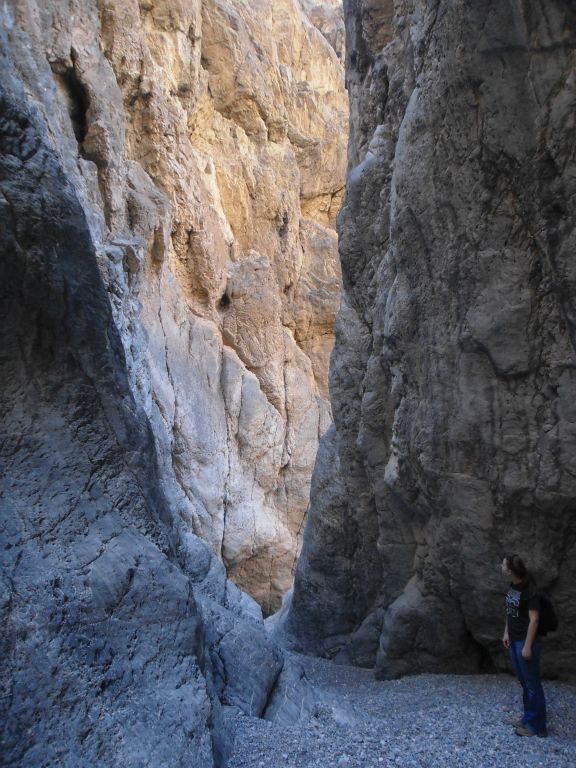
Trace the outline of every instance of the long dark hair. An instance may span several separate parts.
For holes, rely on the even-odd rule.
[[[504,559],[505,559],[508,570],[515,576],[520,579],[524,580],[528,575],[528,570],[524,562],[520,556],[516,554],[512,554],[510,555],[506,555]]]

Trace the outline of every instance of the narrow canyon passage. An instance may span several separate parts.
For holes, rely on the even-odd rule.
[[[247,0],[140,3],[127,0],[70,0],[50,3],[16,0],[3,9],[7,56],[47,129],[51,145],[81,202],[122,344],[133,396],[149,420],[155,444],[163,493],[188,534],[201,537],[224,564],[229,578],[259,603],[265,615],[278,608],[292,580],[309,498],[310,480],[319,440],[332,421],[328,392],[328,365],[341,288],[335,221],[344,194],[348,107],[344,84],[343,15],[340,5],[258,0],[258,14]]]
[[[346,766],[572,768],[576,760],[574,733],[576,649],[576,6],[561,0],[143,0],[7,0],[0,4],[0,703],[1,768],[271,768]],[[545,640],[542,663],[550,717],[549,738],[517,739],[506,717],[519,717],[519,691],[502,648],[505,617],[526,619],[521,642],[535,642],[542,589],[551,596],[560,624]],[[504,614],[503,560],[519,552],[528,565],[513,613]]]

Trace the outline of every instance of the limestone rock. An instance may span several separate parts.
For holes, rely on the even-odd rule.
[[[317,2],[317,0],[302,0],[302,5],[311,22],[314,24],[328,41],[337,54],[340,59],[344,60],[345,50],[345,31],[341,0],[327,0],[324,2]]]
[[[309,692],[277,645],[266,637],[260,606],[227,579],[224,565],[197,535],[168,474],[154,419],[172,418],[174,426],[173,474],[178,478],[196,461],[198,487],[210,489],[210,451],[215,451],[208,414],[180,408],[182,375],[197,375],[209,394],[220,385],[220,349],[213,323],[179,323],[164,307],[160,322],[177,326],[163,354],[175,383],[164,401],[157,398],[151,417],[145,413],[146,392],[133,389],[137,356],[127,357],[115,322],[146,267],[143,246],[134,240],[101,243],[93,236],[99,219],[88,220],[77,190],[65,172],[47,123],[28,93],[13,63],[5,33],[0,33],[0,356],[0,580],[0,717],[3,727],[0,765],[22,768],[87,765],[118,766],[166,765],[199,768],[223,765],[233,736],[222,712],[222,704],[232,704],[247,714],[264,715],[273,700],[275,717],[298,719],[298,700],[308,701]],[[250,406],[239,409],[239,431],[247,451],[254,450],[260,424],[258,403],[265,398],[254,375],[247,372],[230,351],[233,371],[244,381]],[[161,211],[165,199],[158,192],[146,199],[151,211]],[[206,439],[192,454],[190,434]],[[123,284],[112,277],[125,274],[125,292],[113,290]],[[149,338],[151,360],[157,338]],[[168,276],[158,291],[171,289]]]
[[[278,629],[303,648],[373,667],[383,676],[422,671],[469,671],[506,665],[500,642],[504,591],[498,566],[507,550],[524,554],[541,585],[552,590],[563,630],[546,642],[545,671],[568,678],[576,677],[574,584],[576,573],[574,378],[574,145],[573,114],[576,97],[572,52],[576,42],[576,15],[564,3],[492,4],[346,0],[347,78],[351,100],[351,139],[346,199],[338,222],[345,291],[330,377],[335,428],[321,442],[312,489],[312,503],[290,611]]]
[[[50,128],[53,146],[85,212],[126,356],[131,390],[150,421],[160,464],[159,483],[185,526],[208,542],[240,586],[257,598],[267,613],[277,606],[292,582],[318,439],[330,422],[327,388],[327,366],[341,287],[334,225],[344,186],[347,109],[342,63],[329,41],[314,27],[298,1],[182,0],[67,0],[63,3],[18,0],[2,8],[14,62]]]
[[[171,527],[160,522],[165,510],[158,488],[153,443],[143,414],[130,394],[119,337],[98,271],[87,223],[79,204],[3,51],[0,147],[1,230],[2,462],[0,489],[2,576],[2,765],[50,766],[67,764],[140,765],[145,761],[178,765],[212,766],[211,695],[203,674],[202,622],[188,576],[178,568]]]
[[[12,766],[140,765],[209,766],[223,763],[231,736],[221,712],[223,701],[252,714],[289,718],[298,708],[299,677],[276,645],[265,637],[261,606],[227,579],[226,568],[270,610],[291,582],[317,442],[330,423],[325,366],[339,283],[333,222],[343,185],[346,108],[341,63],[295,1],[279,4],[275,22],[271,4],[256,16],[247,3],[118,0],[12,1],[0,6],[0,438],[1,668],[0,715],[4,728],[0,763]],[[217,83],[223,56],[241,71],[247,43],[249,68],[238,78]],[[237,23],[244,43],[221,50],[218,37],[232,41]],[[278,54],[284,26],[298,43]],[[328,265],[306,250],[322,242]],[[315,176],[312,162],[324,158]]]

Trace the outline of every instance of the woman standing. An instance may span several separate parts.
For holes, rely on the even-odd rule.
[[[542,641],[538,634],[538,628],[540,613],[540,599],[533,580],[521,558],[515,554],[504,557],[502,564],[502,573],[511,582],[506,597],[506,621],[503,639],[503,644],[508,651],[511,662],[523,690],[524,715],[515,725],[515,733],[520,736],[547,736],[545,699],[540,677],[540,658]]]

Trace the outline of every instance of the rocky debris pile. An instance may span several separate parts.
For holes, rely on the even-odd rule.
[[[556,682],[545,683],[550,713],[550,733],[547,739],[517,737],[508,721],[518,716],[520,689],[518,683],[507,675],[452,676],[448,675],[419,675],[394,681],[376,682],[371,671],[336,664],[325,660],[300,658],[301,664],[316,698],[315,715],[289,727],[227,711],[226,716],[235,723],[236,737],[228,768],[325,768],[330,765],[351,768],[443,768],[454,765],[470,768],[502,768],[571,768],[576,760],[576,738],[573,727],[573,715],[576,705],[576,687]]]

